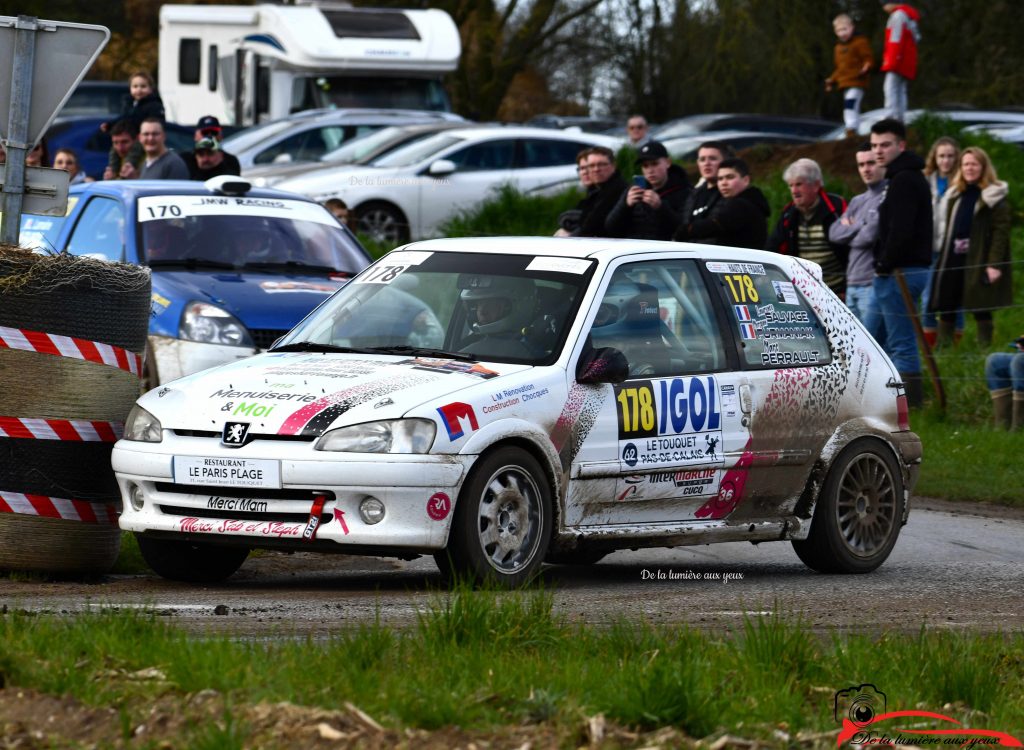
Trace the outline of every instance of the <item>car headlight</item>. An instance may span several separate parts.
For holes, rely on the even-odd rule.
[[[232,315],[222,308],[204,302],[192,302],[185,307],[179,328],[179,338],[191,341],[236,346],[254,346],[253,341],[246,327]]]
[[[142,442],[157,443],[162,442],[162,426],[158,419],[137,404],[130,411],[125,421],[123,439]]]
[[[436,429],[435,423],[429,420],[419,419],[401,419],[365,423],[341,428],[325,433],[317,442],[315,446],[317,450],[359,453],[422,454],[428,452],[434,440]]]

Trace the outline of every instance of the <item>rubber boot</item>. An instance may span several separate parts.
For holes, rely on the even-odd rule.
[[[977,330],[977,339],[979,346],[986,348],[990,346],[992,342],[994,325],[992,319],[987,320],[976,320]]]
[[[954,344],[955,331],[956,327],[955,321],[940,320],[938,324],[936,349],[947,349]]]
[[[990,390],[993,405],[994,427],[998,430],[1007,430],[1011,429],[1012,394],[1012,389],[1008,387]],[[1022,393],[1022,398],[1024,398],[1024,393]]]
[[[921,377],[921,373],[900,373],[900,375],[905,387],[905,391],[909,407],[914,408],[919,408],[923,406],[923,390]]]
[[[933,328],[922,328],[924,337],[930,349],[934,350],[936,348],[938,337],[937,329]]]
[[[1024,391],[1016,391],[1013,393],[1012,406],[1012,419],[1010,427],[1010,431],[1020,431],[1024,430]]]

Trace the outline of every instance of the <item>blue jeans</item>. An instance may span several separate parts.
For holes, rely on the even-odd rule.
[[[988,356],[985,363],[985,374],[989,390],[993,390],[1012,387],[1015,392],[1024,393],[1024,351],[1015,353],[993,353]]]
[[[854,314],[869,330],[877,324],[878,309],[874,302],[873,284],[869,283],[862,285],[848,285],[846,289],[845,301],[848,307]]]
[[[895,275],[875,277],[873,284],[875,302],[879,311],[878,320],[867,329],[880,343],[900,373],[919,374],[921,369],[918,347],[912,322]],[[920,298],[928,280],[929,269],[925,267],[909,267],[901,269],[913,302],[914,310],[918,309]]]

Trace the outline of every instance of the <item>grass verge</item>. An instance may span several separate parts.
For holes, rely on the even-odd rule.
[[[583,718],[600,714],[616,725],[644,732],[668,726],[697,739],[725,732],[776,746],[787,745],[779,733],[834,731],[833,693],[869,682],[887,694],[889,710],[918,709],[940,711],[966,724],[1019,734],[1024,728],[1024,634],[975,636],[923,629],[916,635],[812,635],[801,624],[777,615],[747,619],[740,630],[718,634],[658,627],[626,619],[604,630],[567,622],[552,611],[552,597],[544,591],[505,593],[459,589],[436,598],[411,631],[395,632],[379,625],[362,626],[325,641],[283,638],[260,642],[191,637],[149,613],[112,611],[67,619],[10,612],[0,617],[0,683],[53,695],[69,694],[93,706],[119,706],[130,714],[159,699],[189,705],[190,696],[216,691],[233,707],[285,701],[313,708],[336,709],[350,701],[391,729],[437,730],[454,726],[485,731],[508,726],[544,726],[550,736],[573,738]],[[208,741],[250,747],[246,722],[229,709]]]

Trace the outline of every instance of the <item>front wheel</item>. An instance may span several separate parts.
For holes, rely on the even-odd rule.
[[[372,202],[359,207],[357,214],[359,231],[369,236],[372,240],[392,247],[408,241],[410,235],[408,222],[399,209],[392,205],[381,202]]]
[[[817,503],[807,540],[792,542],[799,558],[812,569],[824,573],[865,573],[873,571],[885,561],[896,543],[903,517],[905,500],[902,476],[893,455],[882,445],[869,440],[861,440],[850,445],[840,453],[829,472]]]
[[[151,568],[162,577],[172,580],[196,583],[215,583],[225,580],[239,569],[246,559],[249,552],[248,548],[208,544],[178,540],[153,539],[141,534],[135,534],[142,557]]]
[[[546,476],[537,460],[526,451],[515,447],[504,447],[481,459],[460,492],[447,550],[439,555],[442,574],[461,575],[473,581],[488,581],[512,588],[526,582],[537,574],[546,554],[552,532],[551,489]]]

